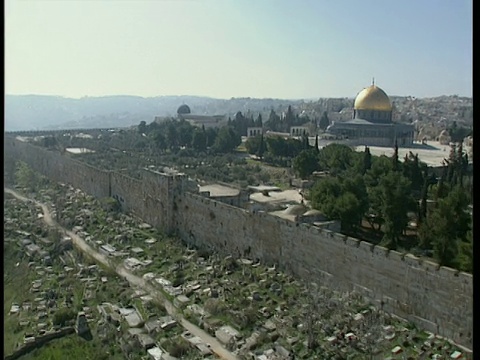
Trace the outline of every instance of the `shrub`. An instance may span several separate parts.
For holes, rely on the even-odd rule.
[[[166,350],[174,357],[178,358],[182,358],[186,355],[187,355],[190,349],[190,347],[188,343],[182,338],[177,338],[176,341],[171,341],[166,344]]]
[[[209,298],[211,299],[206,300],[204,307],[207,312],[215,316],[223,314],[226,309],[224,302],[218,299],[213,298]]]
[[[68,322],[75,319],[76,318],[76,314],[72,309],[68,308],[62,308],[55,312],[55,313],[53,317],[53,324],[56,325],[65,326],[67,322]]]

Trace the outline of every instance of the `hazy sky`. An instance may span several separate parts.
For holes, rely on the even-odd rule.
[[[410,95],[418,97],[449,95],[472,96],[472,0],[208,0],[5,0],[5,94],[40,94],[73,97],[112,95],[158,96],[163,95],[199,95],[219,98],[242,97],[304,99],[324,97],[353,97],[363,88],[371,84],[372,79],[390,95]]]

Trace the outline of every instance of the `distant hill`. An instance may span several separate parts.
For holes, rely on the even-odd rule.
[[[166,96],[145,98],[136,96],[121,96],[87,97],[76,99],[53,96],[29,95],[5,95],[5,131],[87,128],[124,127],[137,124],[141,121],[152,122],[156,116],[175,116],[179,105],[188,104],[193,114],[206,115],[223,115],[232,116],[238,111],[246,112],[250,110],[256,114],[269,111],[273,108],[284,107],[302,102],[298,100],[235,98],[227,100],[193,96]]]
[[[143,121],[150,124],[156,116],[175,116],[179,106],[186,103],[195,115],[225,115],[232,118],[239,111],[248,116],[258,117],[259,112],[265,122],[272,108],[279,115],[291,104],[296,114],[304,113],[312,119],[321,117],[325,110],[333,120],[344,120],[352,115],[341,111],[353,107],[353,98],[323,98],[315,100],[264,99],[248,98],[217,99],[197,96],[164,96],[158,97],[120,96],[86,97],[79,99],[66,98],[57,96],[27,95],[5,95],[5,130],[10,131],[121,127],[136,125]],[[473,106],[471,98],[461,98],[454,96],[443,96],[435,98],[417,99],[409,97],[391,96],[391,100],[395,102],[398,119],[403,122],[412,122],[416,120],[421,122],[456,121],[460,124],[473,124]]]

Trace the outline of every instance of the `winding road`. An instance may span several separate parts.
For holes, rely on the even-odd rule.
[[[238,357],[223,347],[221,343],[202,329],[185,319],[181,313],[177,309],[163,294],[163,293],[145,281],[144,279],[133,274],[122,265],[115,266],[110,262],[108,257],[91,247],[83,238],[62,226],[54,221],[48,208],[46,205],[35,200],[26,197],[9,188],[4,188],[5,192],[10,194],[21,201],[34,203],[36,205],[41,207],[43,212],[43,219],[47,225],[55,227],[59,229],[71,238],[73,243],[76,248],[93,258],[96,262],[108,267],[116,272],[120,276],[124,278],[133,286],[138,287],[144,290],[157,301],[163,304],[168,314],[175,318],[182,327],[193,335],[199,337],[207,344],[213,353],[222,359],[229,360],[237,360]]]

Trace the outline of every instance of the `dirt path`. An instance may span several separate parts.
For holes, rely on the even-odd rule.
[[[142,278],[135,275],[130,272],[122,265],[114,266],[107,256],[97,251],[86,243],[84,239],[54,221],[48,208],[45,204],[39,202],[21,195],[9,188],[4,188],[4,191],[12,195],[21,201],[33,203],[41,207],[44,215],[43,219],[47,225],[56,227],[72,238],[73,243],[78,249],[92,257],[96,261],[112,269],[120,276],[126,279],[131,285],[141,288],[146,291],[157,301],[161,302],[164,306],[167,312],[178,321],[185,330],[189,331],[192,335],[197,336],[203,340],[219,358],[229,360],[235,360],[239,358],[223,347],[219,341],[197,326],[185,319],[181,313],[177,309],[163,294],[163,293],[149,284]]]

